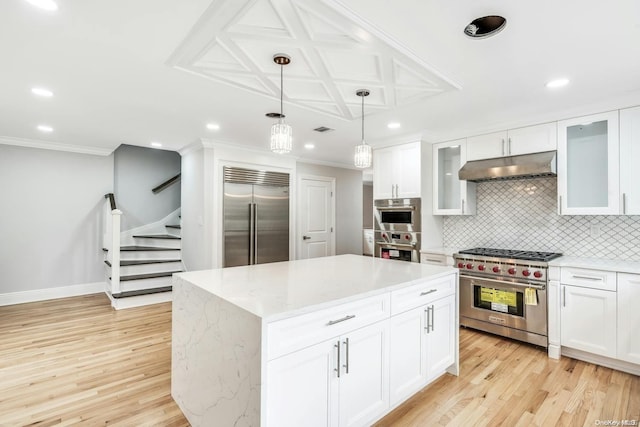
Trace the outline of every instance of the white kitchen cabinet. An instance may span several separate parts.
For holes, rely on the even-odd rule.
[[[556,122],[552,122],[488,134],[470,137],[467,138],[467,161],[540,152],[557,150],[557,139]]]
[[[640,163],[640,107],[626,109],[620,110],[620,187],[622,202],[621,213],[627,215],[640,215],[640,188],[638,184],[640,181],[640,169],[638,166]]]
[[[640,341],[639,337],[640,331],[640,275],[632,274],[618,273],[617,304],[617,321],[618,325],[617,346],[617,358],[631,363],[640,364]]]
[[[567,285],[562,282],[561,307],[561,342],[562,346],[612,358],[616,358],[616,292],[614,291]]]
[[[405,144],[374,150],[373,155],[374,174],[373,185],[374,199],[405,198],[410,198],[421,197],[421,141]]]
[[[467,160],[466,153],[467,143],[465,139],[433,144],[433,150],[433,215],[474,215],[476,207],[476,183],[458,179],[458,172]]]
[[[592,115],[558,122],[558,205],[560,215],[614,215],[620,213],[619,159],[619,134],[618,111]]]

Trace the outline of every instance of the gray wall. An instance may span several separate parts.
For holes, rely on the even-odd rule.
[[[362,171],[297,162],[296,175],[312,175],[336,178],[336,254],[362,254],[362,234],[363,224],[362,220],[363,178]]]
[[[363,228],[368,229],[373,229],[373,183],[363,183],[363,204],[362,202],[363,209]]]
[[[153,188],[179,173],[181,169],[181,162],[180,155],[176,152],[126,145],[121,145],[114,153],[114,161],[115,165],[114,176],[115,181],[114,186],[118,208],[123,211],[121,226],[122,231],[124,231],[160,220],[180,207],[181,200],[181,186],[179,181],[157,194],[151,193]]]
[[[2,214],[0,218],[0,269],[2,276],[0,283],[0,293],[7,293],[99,282],[104,282],[104,274],[102,245],[104,194],[111,192],[113,187],[113,156],[100,156],[0,145],[0,197],[2,201]]]

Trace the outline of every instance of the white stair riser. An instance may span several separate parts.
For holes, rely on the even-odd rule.
[[[172,301],[172,292],[165,292],[152,294],[121,298],[113,298],[109,296],[111,300],[113,308],[117,310],[137,307],[154,304],[168,302]]]
[[[121,260],[156,260],[181,259],[181,250],[155,251],[146,251],[121,251],[120,254]]]
[[[144,274],[165,272],[182,270],[182,265],[180,261],[173,262],[159,263],[150,264],[146,264],[126,266],[121,265],[120,270],[120,275],[122,276]],[[110,277],[111,268],[105,264],[105,266],[108,270],[107,269],[107,273]]]
[[[153,278],[147,279],[129,280],[120,282],[120,292],[124,292],[141,290],[157,288],[164,287],[172,285],[172,279],[171,275],[166,277]],[[129,298],[128,296],[123,298]]]
[[[181,240],[173,239],[149,238],[135,237],[134,240],[136,246],[161,247],[172,248],[181,248]]]
[[[178,237],[181,237],[181,229],[170,228],[166,228],[166,230],[167,234]]]

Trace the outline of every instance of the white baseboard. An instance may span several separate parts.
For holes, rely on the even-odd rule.
[[[59,287],[34,290],[0,294],[0,306],[19,304],[54,299],[84,295],[105,292],[106,282],[96,282],[94,283],[82,284]]]

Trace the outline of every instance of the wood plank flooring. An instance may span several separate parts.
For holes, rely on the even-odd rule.
[[[112,310],[105,295],[88,296],[0,307],[0,426],[104,425],[127,426],[189,426],[170,394],[171,303],[117,311]],[[461,329],[461,377],[444,376],[376,424],[377,427],[418,427],[440,425],[488,426],[571,425],[595,426],[598,420],[636,420],[636,426],[640,424],[640,377],[566,358],[559,361],[548,359],[544,350],[471,330]]]

